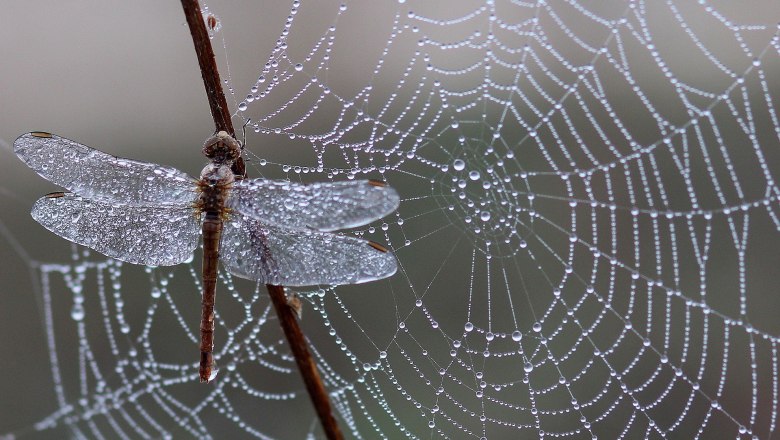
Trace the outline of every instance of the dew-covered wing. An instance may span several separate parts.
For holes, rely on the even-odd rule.
[[[378,182],[368,180],[314,183],[305,185],[293,182],[261,179],[252,179],[236,182],[233,186],[231,197],[228,202],[229,207],[247,216],[255,218],[266,224],[288,228],[311,229],[330,231],[360,226],[385,216],[396,210],[399,204],[399,197],[395,190]]]
[[[95,200],[89,200],[73,194],[54,193],[38,200],[33,206],[32,217],[42,225],[59,236],[92,249],[107,256],[126,262],[154,266],[163,266],[179,264],[189,259],[198,243],[199,237],[199,222],[191,207],[185,207],[166,205],[141,207],[137,206],[115,205]]]
[[[324,232],[308,230],[294,230],[265,226],[254,220],[237,215],[225,222],[220,251],[220,257],[227,270],[237,276],[258,281],[265,284],[292,286],[355,284],[382,279],[393,275],[397,268],[395,258],[393,254],[366,240]]]
[[[47,180],[83,197],[98,200],[109,200],[127,204],[143,205],[163,203],[188,204],[196,201],[195,181],[184,173],[174,168],[129,159],[119,158],[52,134],[41,132],[33,132],[22,135],[14,141],[14,150],[18,157],[32,169]]]

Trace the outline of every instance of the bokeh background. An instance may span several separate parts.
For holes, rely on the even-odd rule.
[[[64,2],[5,0],[0,19],[0,275],[0,432],[23,432],[35,438],[64,438],[64,428],[35,434],[28,428],[58,409],[47,351],[42,298],[35,293],[40,281],[34,262],[70,263],[74,248],[33,222],[28,212],[35,199],[56,189],[24,166],[10,148],[17,135],[34,130],[48,131],[116,155],[174,166],[196,176],[204,162],[199,148],[213,127],[188,29],[178,2],[141,0],[131,2],[81,1]],[[442,320],[442,326],[460,330],[469,272],[481,280],[485,273],[469,270],[470,244],[475,238],[458,213],[446,220],[453,226],[427,242],[420,237],[439,228],[442,218],[406,225],[414,242],[398,252],[409,278],[339,290],[355,318],[345,319],[343,330],[354,324],[383,327],[367,339],[380,345],[391,339],[399,317],[414,306],[412,297],[430,285],[430,306]],[[303,7],[289,50],[300,55],[335,22],[339,30],[326,81],[339,96],[350,96],[376,76],[375,88],[391,87],[372,72],[385,45],[395,14],[412,7],[394,2],[350,3],[350,12],[337,18],[338,2],[321,2]],[[213,41],[222,74],[236,90],[227,98],[234,111],[257,77],[272,51],[291,7],[287,2],[228,1],[208,3],[223,24]],[[779,258],[776,225],[765,219],[750,223],[751,249],[748,278],[748,299],[751,321],[763,334],[780,335],[776,271]],[[247,401],[247,416],[267,434],[281,438],[300,438],[312,429],[313,417],[304,395],[290,402]],[[254,160],[265,158],[272,162],[316,166],[311,146],[299,140],[249,131],[248,146]],[[730,255],[723,258],[724,273],[713,270],[709,297],[713,307],[732,317],[736,315],[734,259]],[[715,7],[736,22],[766,24],[773,29],[780,17],[780,7],[772,1],[743,4],[718,3]],[[675,53],[676,35],[659,35],[679,76],[692,78],[712,70],[704,59],[686,57],[691,47],[681,44]],[[125,268],[123,294],[128,303],[137,295],[142,303],[127,306],[129,317],[143,317],[148,300],[148,275],[141,269]],[[316,312],[306,310],[304,326],[323,352],[336,351],[328,360],[348,375],[352,365],[341,357]],[[428,422],[397,396],[400,417],[412,433],[426,435]],[[780,62],[776,50],[764,65],[770,94],[780,106]],[[431,184],[399,177],[391,181],[405,197],[431,193]],[[387,64],[407,61],[416,44],[411,40],[396,43]],[[181,304],[192,298],[192,306],[182,306],[183,315],[197,325],[197,290],[177,293]],[[288,374],[267,387],[268,391],[301,391],[295,374]],[[778,139],[770,137],[763,150],[771,170],[778,171]],[[205,418],[224,435],[245,435],[215,413]],[[753,167],[751,148],[730,148],[742,172]],[[741,61],[728,35],[717,57],[725,63]],[[760,194],[763,176],[744,172],[742,184]],[[69,321],[69,300],[54,301],[64,328]],[[269,177],[285,177],[281,169],[257,167],[256,162],[249,171]],[[636,103],[615,93],[612,103],[630,113]],[[523,292],[517,300],[549,304],[549,294],[536,296]],[[466,1],[446,3],[453,16],[474,6]],[[560,263],[544,255],[536,263],[557,274]],[[757,118],[760,133],[775,129],[766,113]],[[568,209],[551,208],[546,215],[566,223]],[[529,155],[524,165],[528,169],[541,169],[544,161]],[[645,113],[639,111],[631,129],[641,135]],[[645,84],[648,95],[668,93],[662,80],[655,89]],[[519,328],[526,333],[534,319],[521,315]],[[442,257],[458,239],[465,244],[452,256]],[[420,332],[422,346],[437,347],[437,341]],[[713,421],[712,425],[733,431],[737,426],[729,421]],[[175,353],[184,357],[197,354],[185,344]],[[217,302],[231,315],[229,299],[224,294]],[[749,375],[750,366],[734,366],[735,375]],[[540,275],[529,267],[522,272],[535,282]],[[585,19],[578,28],[587,37],[591,24]],[[402,217],[422,207],[402,205]],[[62,339],[76,351],[78,339],[71,336]],[[439,278],[432,276],[446,260],[446,272]],[[77,371],[75,365],[62,365],[63,375]],[[762,365],[777,365],[777,358],[761,358]],[[195,400],[203,390],[181,391]],[[761,387],[772,387],[768,376],[760,378]],[[762,393],[762,405],[778,405]],[[354,352],[370,351],[355,340]],[[716,244],[729,233],[720,227]],[[168,329],[155,329],[162,342]],[[415,376],[415,371],[401,371],[398,377]],[[681,9],[693,8],[693,2],[680,2]],[[268,340],[279,339],[270,325]],[[179,268],[180,278],[186,278],[188,268]],[[398,112],[408,102],[398,98]],[[413,345],[406,340],[398,345],[411,349]],[[646,135],[651,140],[656,133],[648,128]],[[190,435],[178,429],[173,437]],[[240,288],[251,292],[252,286],[244,283]],[[706,27],[699,23],[699,31],[707,35]],[[301,99],[301,109],[311,104]],[[671,191],[671,200],[682,196]],[[626,427],[622,420],[613,429]],[[697,78],[703,86],[708,77]],[[418,290],[410,293],[409,282]]]

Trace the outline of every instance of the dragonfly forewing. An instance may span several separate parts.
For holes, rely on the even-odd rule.
[[[14,141],[14,150],[18,157],[45,179],[85,198],[96,200],[103,200],[135,205],[145,205],[163,203],[190,204],[196,201],[195,180],[177,169],[145,162],[116,157],[64,138],[44,132],[25,133]]]
[[[193,211],[192,207],[164,205],[156,206],[140,206],[114,205],[96,200],[89,200],[73,194],[65,193],[56,193],[39,199],[33,206],[32,215],[35,220],[54,233],[73,242],[86,246],[109,257],[130,263],[154,266],[165,266],[179,264],[191,258],[199,240],[199,222]]]
[[[383,217],[396,210],[399,204],[399,196],[393,189],[377,182],[369,180],[313,183],[304,185],[295,182],[260,179],[252,179],[236,182],[233,186],[228,203],[228,207],[246,216],[254,218],[267,225],[299,229],[314,229],[322,231],[332,231],[360,226]]]
[[[227,270],[236,276],[258,281],[265,284],[293,286],[356,284],[382,279],[390,276],[397,271],[395,256],[366,240],[319,231],[283,229],[264,225],[257,220],[235,215],[225,222],[220,252],[220,257]]]

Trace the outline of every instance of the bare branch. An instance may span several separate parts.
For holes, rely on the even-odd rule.
[[[295,311],[288,306],[283,287],[268,285],[267,288],[282,327],[297,363],[305,384],[327,437],[332,440],[344,439],[334,416],[328,395],[313,359],[308,349],[305,338],[296,318]],[[235,132],[231,119],[205,23],[197,0],[182,0],[182,4],[195,47],[211,111],[217,131],[226,131],[235,138]],[[243,159],[238,159],[232,170],[237,177],[246,177]]]

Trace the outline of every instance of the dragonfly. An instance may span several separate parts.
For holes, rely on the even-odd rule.
[[[380,244],[361,238],[339,234],[334,231],[362,226],[396,211],[400,200],[397,192],[382,182],[373,180],[353,180],[304,184],[281,180],[236,178],[230,168],[242,153],[242,144],[223,130],[205,140],[202,152],[209,160],[197,180],[174,168],[115,156],[46,132],[33,132],[22,135],[14,141],[14,151],[23,162],[45,179],[67,190],[49,194],[36,201],[31,212],[33,219],[55,234],[120,261],[149,266],[168,266],[190,261],[202,235],[202,298],[199,376],[201,382],[211,382],[216,376],[217,370],[213,354],[215,296],[219,261],[233,275],[266,284],[289,286],[334,285],[362,283],[390,277],[398,270],[395,255]]]

